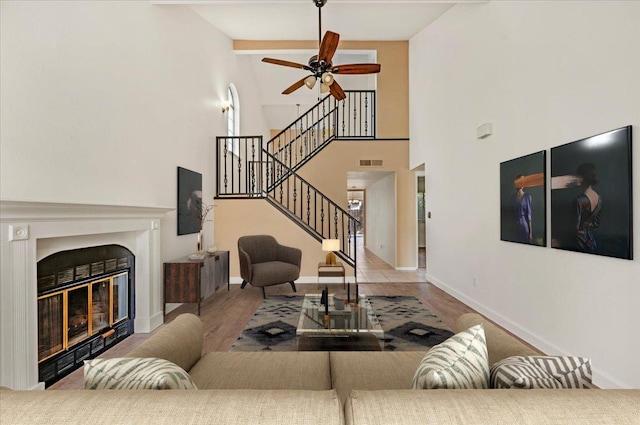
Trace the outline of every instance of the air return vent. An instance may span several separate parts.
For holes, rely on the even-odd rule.
[[[379,159],[361,159],[360,162],[360,166],[363,167],[379,167],[383,166],[383,160]]]

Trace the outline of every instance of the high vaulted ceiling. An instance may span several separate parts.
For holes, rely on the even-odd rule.
[[[189,7],[233,40],[319,40],[318,17],[319,10],[314,0],[149,0],[155,5],[181,5]],[[328,0],[321,9],[322,21],[322,34],[328,30],[340,33],[340,40],[365,41],[408,40],[437,19],[457,3],[485,3],[489,0]],[[258,95],[269,125],[273,129],[284,128],[297,118],[299,111],[304,112],[318,101],[318,90],[300,89],[289,95],[281,95],[282,91],[305,75],[302,70],[262,63],[261,59],[266,56],[305,64],[317,51],[272,50],[268,51],[238,51],[239,54],[250,55],[249,63],[254,72],[259,90]],[[376,51],[337,51],[333,64],[358,63],[376,63]],[[340,76],[340,83],[344,90],[376,89],[376,75],[350,76]]]
[[[191,8],[214,26],[234,40],[319,40],[318,11],[314,0],[149,0],[155,5],[181,5]],[[486,3],[490,0],[328,0],[321,10],[322,22],[322,34],[328,30],[340,33],[340,40],[359,41],[401,41],[408,40],[436,20],[458,3]],[[302,70],[262,63],[261,59],[266,56],[305,64],[316,51],[272,50],[268,51],[242,51],[237,53],[250,56],[248,60],[257,80],[258,95],[270,128],[281,130],[316,103],[319,94],[317,90],[309,90],[304,87],[289,95],[280,94],[284,89],[305,75]],[[336,64],[377,62],[375,51],[338,51],[332,62]],[[376,89],[376,75],[340,76],[340,85],[346,90]],[[365,174],[349,176],[350,186],[364,187],[380,178],[380,173]]]
[[[313,0],[151,0],[155,4],[175,4],[190,5],[198,13],[234,40],[302,40],[317,39],[318,30],[317,25],[318,11]],[[344,40],[408,40],[437,19],[451,7],[459,3],[486,3],[488,0],[328,0],[322,11],[322,20],[323,32],[327,29],[340,33]]]

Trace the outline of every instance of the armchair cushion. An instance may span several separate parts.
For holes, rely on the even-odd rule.
[[[299,275],[299,268],[292,264],[280,261],[272,261],[265,263],[258,263],[253,265],[253,270],[251,283],[255,286],[267,286],[271,284],[278,283],[289,282],[298,279]]]

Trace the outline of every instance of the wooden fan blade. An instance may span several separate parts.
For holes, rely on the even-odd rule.
[[[269,58],[263,58],[262,61],[268,63],[284,66],[290,67],[307,70],[311,70],[311,68],[307,65],[297,63],[284,60]]]
[[[304,82],[307,77],[303,77],[303,78],[299,80],[283,91],[282,94],[289,94],[295,91],[304,85]]]
[[[338,81],[334,81],[329,87],[330,93],[332,95],[339,101],[345,99],[346,95],[344,91],[341,86],[336,82]]]
[[[379,73],[381,68],[381,64],[348,64],[344,65],[338,65],[334,67],[331,71],[332,73],[341,74],[364,74]]]
[[[327,31],[324,36],[321,43],[318,56],[318,61],[323,61],[330,64],[333,57],[338,46],[340,35],[331,31]]]

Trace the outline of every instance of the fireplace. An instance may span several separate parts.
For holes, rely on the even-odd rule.
[[[135,333],[149,333],[163,323],[161,238],[163,218],[174,207],[62,203],[4,200],[0,200],[0,300],[0,385],[19,390],[45,389],[45,382],[40,379],[42,367],[50,361],[61,361],[59,368],[68,373],[67,365],[78,363],[84,355],[94,356],[103,346],[132,332],[135,323]],[[38,325],[39,314],[53,314],[56,302],[64,304],[64,296],[44,301],[44,297],[53,296],[56,291],[68,291],[73,284],[85,285],[86,296],[97,302],[106,290],[101,282],[105,280],[116,279],[107,286],[117,288],[118,298],[109,302],[122,307],[121,287],[120,280],[127,281],[126,321],[120,320],[122,309],[115,312],[109,311],[113,318],[101,318],[109,323],[110,330],[102,324],[96,315],[96,323],[86,321],[91,345],[73,338],[84,332],[82,322],[77,329],[79,333],[70,336],[65,328],[45,344]],[[47,276],[38,270],[41,261],[59,252],[114,245],[126,249],[126,254],[107,254],[98,261],[82,260],[73,265],[73,275],[63,267],[55,273],[59,288],[40,288],[39,277]],[[68,339],[66,347],[82,348],[78,353],[66,357],[64,337]],[[74,304],[77,293],[66,293]],[[128,257],[126,268],[118,259]],[[95,274],[101,267],[105,274]],[[48,283],[52,282],[50,271]],[[52,307],[51,313],[45,310]],[[86,309],[89,316],[88,303]]]
[[[134,255],[125,247],[113,244],[62,251],[48,256],[37,263],[38,315],[38,360],[39,380],[48,386],[80,367],[86,359],[93,358],[133,333],[135,313]]]

